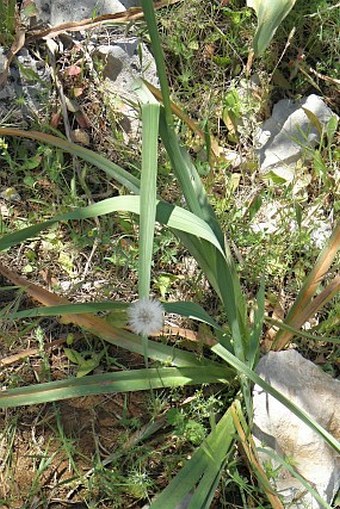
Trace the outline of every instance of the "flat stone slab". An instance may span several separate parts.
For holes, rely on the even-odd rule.
[[[330,505],[340,486],[340,458],[322,438],[278,401],[256,384],[253,391],[254,415],[253,435],[257,447],[265,447],[286,459],[306,481],[310,483],[323,499]],[[271,352],[261,359],[257,367],[257,373],[268,383],[283,394],[299,408],[311,415],[318,423],[339,441],[340,435],[340,381],[334,379],[294,350]],[[273,482],[277,491],[284,498],[284,506],[293,509],[318,509],[322,507],[315,499],[289,471],[282,466]],[[264,465],[270,461],[274,469],[280,464],[261,451],[258,456]]]

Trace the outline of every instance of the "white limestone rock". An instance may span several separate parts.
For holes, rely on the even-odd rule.
[[[254,415],[254,423],[253,432],[256,445],[270,448],[282,457],[291,459],[298,473],[314,487],[322,498],[330,504],[340,487],[340,457],[313,431],[283,405],[256,384],[253,391]],[[296,405],[308,413],[339,441],[340,435],[340,381],[333,379],[311,362],[305,359],[294,349],[280,352],[270,352],[260,360],[257,369],[258,374],[267,382],[283,394]],[[296,509],[318,509],[322,507],[286,469],[282,468],[274,482],[277,491],[284,499],[285,508]],[[258,453],[263,464],[268,463],[270,457],[263,453]],[[271,461],[274,468],[278,465]]]
[[[123,11],[133,6],[138,6],[138,0],[83,0],[80,2],[69,2],[69,0],[34,0],[38,11],[37,17],[47,23],[53,26],[67,22],[78,21],[100,15],[105,14],[112,14]]]
[[[105,80],[103,88],[103,92],[105,96],[106,103],[110,103],[112,110],[115,110],[124,117],[120,123],[123,131],[126,141],[132,141],[138,138],[140,124],[136,110],[130,103],[138,103],[138,97],[135,91],[136,85],[136,80],[142,77],[157,87],[159,86],[156,65],[153,57],[145,45],[140,43],[139,39],[135,37],[128,38],[117,38],[114,45],[108,46],[102,45],[95,50],[94,55],[97,59],[101,58],[104,64],[103,73]]]
[[[262,124],[255,138],[255,143],[260,162],[260,171],[265,174],[272,172],[280,176],[286,180],[290,180],[289,176],[294,175],[294,171],[297,161],[303,158],[307,158],[311,151],[320,141],[320,133],[309,119],[303,108],[313,113],[320,123],[323,128],[334,114],[319,96],[313,94],[296,102],[295,101],[284,99],[275,104],[271,117]]]

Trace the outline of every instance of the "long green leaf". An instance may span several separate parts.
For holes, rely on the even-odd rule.
[[[270,43],[278,27],[291,10],[295,4],[296,0],[247,0],[247,5],[255,10],[258,20],[258,24],[253,43],[254,51],[257,56],[264,52],[267,47]]]
[[[176,135],[174,131],[170,97],[170,92],[167,78],[166,67],[157,26],[154,8],[152,0],[142,0],[141,3],[150,36],[160,82],[164,109],[161,110],[161,116],[160,133],[174,170],[177,177],[181,184],[183,192],[189,208],[194,214],[208,222],[219,240],[222,248],[224,244],[223,235],[219,226],[212,208],[208,203],[205,190],[200,178],[187,153],[180,146]]]
[[[3,309],[0,313],[0,320],[16,320],[26,318],[38,317],[74,315],[86,313],[95,313],[99,311],[112,310],[126,310],[129,305],[125,303],[109,302],[103,302],[101,303],[76,303],[26,309],[21,311],[9,312]],[[180,367],[191,366],[200,366],[204,365],[207,369],[218,366],[218,364],[203,357],[198,358],[195,354],[185,351],[173,346],[168,345],[152,340],[148,340],[147,347],[148,358],[153,360]],[[103,330],[95,329],[95,333],[100,337],[107,342],[141,355],[145,353],[139,337],[124,329],[121,329],[109,324],[109,331]],[[207,315],[202,310],[198,316],[201,321],[207,320],[206,323],[213,326]],[[165,304],[164,306],[167,312],[178,312],[171,305]],[[230,379],[233,375],[233,371],[230,371]],[[192,305],[191,311],[196,305]]]
[[[109,301],[107,302],[101,302],[79,303],[65,304],[53,306],[41,307],[32,308],[14,312],[1,310],[0,317],[7,320],[16,320],[26,318],[56,316],[60,316],[74,314],[96,313],[101,311],[124,310],[128,309],[128,303]]]
[[[221,461],[217,462],[214,464],[210,464],[204,473],[202,478],[191,499],[189,504],[188,509],[205,509],[211,507],[211,503],[216,491],[217,486],[220,479],[223,473],[223,463],[225,463],[224,457]]]
[[[300,409],[286,397],[259,376],[243,362],[233,355],[221,345],[218,344],[212,347],[212,351],[218,355],[228,363],[253,382],[263,388],[266,392],[270,394],[304,422],[308,426],[322,437],[332,448],[338,452],[340,452],[340,443],[327,431],[321,426],[308,414],[304,410]]]
[[[164,344],[160,342],[152,340],[148,340],[147,347],[148,357],[153,360],[169,365],[180,367],[199,366],[204,366],[208,369],[218,366],[218,364],[203,357],[198,358],[195,354],[178,348],[174,346]],[[20,319],[26,317],[67,315],[72,314],[92,312],[96,309],[98,310],[111,309],[106,303],[98,306],[76,304],[60,306],[52,306],[44,308],[38,308],[31,310],[27,310],[14,313],[0,315],[0,319]],[[109,331],[96,329],[95,332],[97,336],[109,343],[137,354],[144,355],[144,349],[140,337],[124,329],[119,328],[109,324]],[[232,371],[229,375],[232,376]]]
[[[256,365],[259,354],[260,340],[263,328],[265,308],[265,290],[264,277],[261,281],[260,287],[258,291],[256,302],[257,305],[254,314],[254,321],[250,337],[249,344],[249,348],[247,354],[248,365],[251,369]]]
[[[155,224],[156,217],[157,193],[156,183],[157,177],[158,134],[159,114],[159,104],[149,92],[150,97],[146,103],[142,104],[142,168],[140,198],[140,233],[139,266],[138,270],[139,278],[138,282],[139,288],[139,299],[149,298],[150,294],[151,269]]]
[[[61,149],[68,153],[79,157],[104,171],[107,175],[126,187],[130,191],[139,195],[140,184],[139,180],[128,172],[106,158],[86,148],[58,137],[32,130],[26,131],[9,128],[0,128],[0,136],[11,136],[27,138],[51,145]]]
[[[127,310],[128,304],[121,302],[107,301],[109,302],[101,302],[79,303],[66,304],[55,306],[41,307],[33,308],[15,312],[0,312],[0,316],[9,320],[21,319],[30,317],[53,316],[61,316],[71,314],[96,313],[100,311]],[[209,315],[201,306],[193,302],[170,302],[162,304],[166,312],[181,315],[207,324],[216,329],[224,331]]]
[[[25,228],[13,233],[5,235],[0,239],[0,251],[13,246],[35,236],[41,231],[51,226],[57,222],[91,218],[119,211],[128,211],[139,215],[140,208],[140,196],[118,196],[116,197],[107,199],[86,207],[77,209],[71,212],[59,215],[45,222]],[[167,226],[190,234],[206,240],[220,250],[222,250],[215,236],[207,224],[188,211],[180,207],[174,206],[167,203],[158,201],[157,203],[156,214],[157,221]]]
[[[306,331],[299,330],[292,327],[283,322],[273,319],[267,316],[263,319],[267,322],[277,327],[278,328],[291,333],[295,336],[299,336],[307,339],[311,339],[315,341],[327,342],[334,343],[340,343],[340,336],[336,337],[325,336],[321,336],[306,332]]]
[[[199,239],[180,231],[175,231],[176,234],[198,263],[207,278],[221,300],[227,313],[228,322],[233,339],[233,349],[238,357],[245,360],[249,339],[249,333],[247,323],[246,307],[237,277],[234,272],[235,268],[230,257],[221,255],[216,249],[211,249],[209,245],[203,240]]]
[[[167,125],[164,113],[161,110],[160,123],[160,133],[176,176],[179,181],[189,209],[198,217],[206,221],[214,232],[224,252],[218,252],[203,242],[198,243],[182,236],[183,241],[189,241],[191,245],[190,251],[203,269],[210,282],[214,287],[222,301],[226,310],[228,321],[234,340],[235,352],[239,358],[246,359],[246,351],[248,347],[249,335],[246,312],[246,306],[239,279],[233,259],[229,248],[224,241],[224,237],[213,210],[208,200],[204,187],[196,169],[186,151],[180,146],[177,137],[172,128]]]
[[[177,136],[172,128],[168,124],[166,120],[164,110],[160,111],[160,134],[170,160],[175,175],[179,182],[187,204],[191,212],[208,223],[219,241],[222,248],[224,248],[224,236],[211,205],[209,204],[206,192],[199,175],[189,155],[183,147],[181,147]]]
[[[140,223],[139,242],[138,279],[138,291],[140,300],[150,298],[151,269],[156,215],[157,197],[157,189],[156,184],[157,180],[158,150],[159,114],[160,105],[153,96],[145,87],[145,91],[148,95],[147,99],[142,105],[142,168],[140,198]],[[143,333],[142,338],[144,349],[145,366],[148,367],[148,355],[147,348],[148,342],[147,335]]]
[[[153,2],[152,0],[141,0],[141,4],[144,14],[144,18],[146,22],[151,40],[154,58],[156,63],[157,71],[160,83],[166,119],[169,126],[173,126],[173,120],[171,108],[169,84],[168,84],[166,67],[157,26]]]
[[[170,368],[153,368],[111,373],[80,378],[75,378],[0,391],[0,408],[6,408],[43,403],[77,397],[99,394],[122,392],[128,392],[169,387],[177,387],[185,385],[194,385],[208,383],[227,383],[229,371],[222,367],[213,367],[208,369],[202,367]]]
[[[205,323],[210,326],[223,332],[223,328],[219,326],[215,320],[199,305],[193,302],[184,302],[174,302],[164,303],[163,305],[165,309],[168,313],[174,313],[183,316]]]
[[[151,505],[149,509],[173,509],[181,503],[191,491],[195,489],[197,484],[202,478],[202,484],[197,488],[199,492],[196,498],[206,498],[210,491],[210,487],[214,481],[233,442],[235,430],[230,410],[229,408],[214,429],[203,443],[194,453],[190,459],[176,476]],[[200,506],[196,506],[196,509],[204,509]]]

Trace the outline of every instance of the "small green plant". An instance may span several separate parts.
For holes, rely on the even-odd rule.
[[[183,439],[188,441],[196,446],[200,445],[205,437],[205,429],[202,424],[191,419],[188,419],[184,413],[177,409],[171,409],[167,414],[167,419],[169,423],[173,426],[173,431],[176,436]]]

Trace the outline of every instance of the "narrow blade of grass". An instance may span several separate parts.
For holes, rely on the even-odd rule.
[[[110,324],[105,320],[96,316],[88,314],[72,314],[72,304],[68,302],[65,298],[60,297],[45,289],[28,281],[7,269],[0,264],[0,273],[9,280],[18,286],[24,288],[30,296],[45,306],[62,305],[68,305],[71,312],[63,315],[63,322],[70,322],[88,331],[96,336],[101,338],[107,342],[141,355],[145,354],[144,353],[140,337],[120,328],[114,326]],[[148,354],[151,359],[178,366],[216,365],[215,363],[203,358],[199,359],[193,354],[149,339],[148,344]]]
[[[171,111],[190,128],[195,134],[201,138],[202,142],[204,142],[206,137],[206,133],[199,127],[198,123],[193,120],[189,117],[181,107],[174,103],[175,102],[170,101]],[[210,133],[210,149],[208,152],[210,157],[213,161],[217,160],[222,150],[219,146],[217,141]],[[146,80],[142,80],[148,88],[159,101],[163,102],[163,98],[161,93],[159,89]]]
[[[107,176],[114,179],[130,191],[139,195],[140,183],[138,179],[122,168],[104,157],[86,148],[58,137],[32,130],[26,131],[10,128],[0,128],[0,136],[11,136],[32,139],[61,149],[66,152],[79,157],[102,170],[107,174]]]
[[[257,360],[259,355],[260,340],[263,328],[265,308],[265,290],[264,279],[262,279],[256,300],[257,305],[254,314],[254,321],[250,336],[249,343],[249,348],[247,354],[248,365],[251,369],[257,364]]]
[[[340,343],[340,336],[338,337],[321,336],[310,333],[300,330],[294,328],[284,323],[274,319],[270,317],[265,317],[265,321],[279,328],[289,332],[294,336],[299,336],[307,339],[311,339],[315,341],[335,343]]]
[[[335,227],[331,236],[324,248],[321,252],[312,270],[306,279],[299,293],[284,322],[290,326],[297,329],[302,325],[300,316],[306,307],[310,305],[313,297],[317,289],[331,265],[340,247],[340,221]],[[280,350],[289,342],[293,335],[288,331],[281,329],[277,334],[273,345],[273,349]]]
[[[197,483],[202,479],[202,483],[198,487],[200,499],[205,498],[209,495],[210,491],[209,486],[213,484],[226,456],[232,445],[235,431],[231,414],[230,407],[220,420],[214,429],[203,443],[193,454],[191,458],[160,495],[156,499],[151,505],[149,509],[172,509],[182,502],[191,491],[196,488]],[[201,509],[201,505],[196,508]]]
[[[129,392],[170,387],[175,387],[208,383],[226,383],[228,379],[226,369],[217,367],[208,370],[204,367],[190,368],[151,368],[103,374],[70,379],[6,390],[0,392],[0,408],[8,408],[26,405],[33,405],[77,397],[110,393]]]
[[[164,111],[160,110],[160,134],[170,160],[175,175],[179,182],[187,204],[190,211],[208,223],[219,241],[222,248],[224,247],[224,237],[214,212],[208,201],[207,194],[197,171],[191,160],[190,156],[180,144],[174,131],[167,123]]]
[[[251,474],[255,473],[260,485],[265,493],[273,509],[284,509],[284,508],[281,502],[271,486],[264,470],[259,461],[255,452],[255,448],[252,437],[245,420],[239,403],[232,408],[232,415],[235,427],[244,451],[247,457],[251,470]]]
[[[37,307],[14,312],[4,312],[3,309],[0,313],[0,318],[8,320],[19,320],[25,318],[45,317],[52,316],[60,316],[72,314],[79,314],[96,313],[101,311],[124,310],[128,309],[128,304],[121,302],[115,302],[110,301],[106,302],[74,303],[67,304],[53,305],[46,307]],[[1,270],[1,264],[0,266],[0,272]]]
[[[174,313],[183,316],[205,323],[209,325],[215,329],[223,330],[207,312],[199,305],[193,302],[174,302],[164,303],[163,305],[166,311],[170,313]]]
[[[166,67],[158,31],[153,0],[140,0],[151,41],[153,53],[155,59],[158,76],[160,83],[167,124],[171,127],[173,124],[173,119],[171,109],[169,84],[168,84]]]

